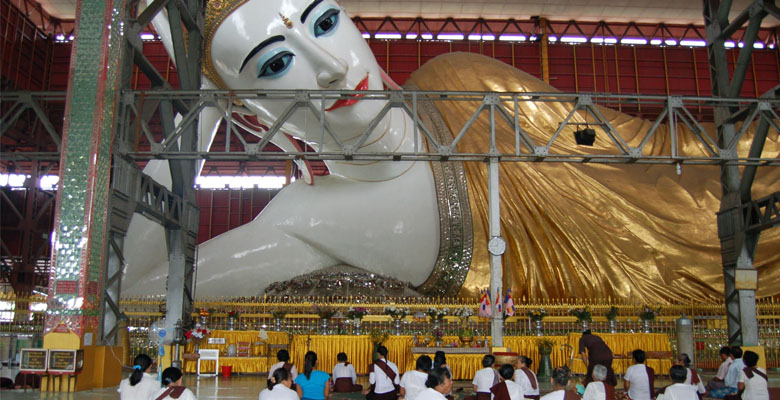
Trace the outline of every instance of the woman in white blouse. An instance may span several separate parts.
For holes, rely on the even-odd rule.
[[[415,400],[446,400],[446,394],[450,392],[452,387],[452,382],[451,375],[447,369],[439,367],[432,370],[428,375],[426,382],[426,389],[419,393]]]
[[[133,367],[133,371],[129,377],[121,382],[118,391],[120,394],[120,400],[149,399],[161,387],[155,376],[149,373],[152,365],[152,359],[148,356],[144,354],[140,354],[134,358]]]
[[[291,389],[293,382],[290,372],[284,368],[278,368],[273,372],[272,376],[268,378],[267,388],[260,392],[258,400],[299,400],[297,392]]]

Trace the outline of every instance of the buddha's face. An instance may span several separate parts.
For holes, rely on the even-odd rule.
[[[332,0],[249,0],[224,20],[215,33],[212,43],[211,55],[214,68],[230,89],[238,89],[383,90],[380,69],[369,47],[343,9]],[[335,133],[342,139],[349,139],[364,131],[383,106],[384,102],[354,98],[346,100],[325,100],[325,117]],[[320,129],[316,118],[309,110],[299,109],[283,127],[284,131],[311,141],[318,141]],[[245,105],[267,123],[273,123],[288,105],[289,101],[243,100]],[[321,101],[313,100],[314,104],[319,111]]]

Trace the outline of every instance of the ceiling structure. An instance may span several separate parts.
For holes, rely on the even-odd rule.
[[[687,24],[703,25],[702,2],[697,0],[659,0],[640,2],[633,0],[445,0],[343,0],[339,2],[352,16],[371,17],[380,17],[391,16],[397,18],[412,17],[469,19],[470,18],[499,19],[527,19],[536,16],[555,21],[562,20],[620,22]],[[65,20],[74,18],[77,0],[37,0],[50,15]],[[745,9],[753,0],[733,0],[732,16]],[[779,26],[780,21],[773,18],[765,18],[764,27]]]

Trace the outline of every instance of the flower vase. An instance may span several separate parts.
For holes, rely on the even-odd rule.
[[[439,319],[433,319],[433,329],[434,331],[438,331],[440,328],[440,324],[441,320]]]
[[[552,351],[552,348],[539,348],[540,358],[540,363],[539,368],[537,372],[537,378],[547,377],[551,376],[552,371],[552,367],[550,355]]]
[[[203,315],[201,315],[200,318],[200,324],[205,327],[207,323],[207,317]]]
[[[442,343],[441,339],[436,339],[434,343],[436,348],[438,348],[442,347]]]
[[[355,318],[354,321],[354,335],[361,335],[361,319],[359,318]]]
[[[235,322],[235,318],[233,317],[229,317],[228,322],[228,330],[233,331],[234,329]]]
[[[194,353],[197,354],[199,353],[200,345],[200,340],[196,340],[192,343],[194,343]]]
[[[616,333],[616,323],[614,319],[613,320],[609,320],[609,329],[610,333]]]
[[[583,320],[581,321],[582,325],[582,330],[583,332],[589,329],[589,321],[585,320]]]
[[[535,323],[536,332],[536,336],[543,336],[542,327],[542,321],[540,320],[536,320]]]
[[[396,317],[395,319],[394,317],[394,327],[395,331],[394,334],[397,335],[401,335],[401,318]]]
[[[328,319],[324,318],[322,318],[321,321],[321,334],[324,335],[328,335]]]
[[[648,319],[644,320],[643,321],[643,332],[646,333],[651,333],[650,322],[652,322]]]
[[[282,319],[280,318],[276,318],[274,324],[274,328],[276,332],[280,332],[282,329]]]

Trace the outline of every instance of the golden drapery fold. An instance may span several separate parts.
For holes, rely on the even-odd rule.
[[[655,303],[714,300],[723,298],[723,277],[715,214],[720,206],[719,166],[683,166],[679,177],[672,165],[623,165],[551,163],[502,163],[500,167],[501,231],[508,244],[503,259],[505,288],[512,288],[514,298],[616,298]],[[470,53],[449,53],[432,59],[410,77],[409,82],[424,90],[515,92],[557,92],[554,88],[526,73],[493,59]],[[480,288],[489,287],[487,166],[480,163],[465,163],[473,219],[474,239],[473,259],[460,295],[476,297]],[[520,103],[519,118],[522,126],[537,144],[546,144],[573,106],[568,103]],[[754,264],[759,272],[758,297],[780,295],[780,229],[762,232]],[[601,111],[630,146],[637,147],[652,122],[601,107]],[[451,131],[458,132],[474,112],[479,103],[436,101],[437,106]],[[484,134],[467,134],[457,146],[460,152],[488,152],[489,119],[484,112],[470,129]],[[753,187],[753,198],[759,198],[780,189],[780,167],[760,167]],[[668,126],[661,126],[646,148],[645,155],[670,154]],[[497,116],[497,145],[500,153],[514,153],[514,131]],[[677,129],[685,154],[706,153],[689,129]],[[574,151],[573,127],[566,127],[554,144],[556,151]],[[771,133],[763,149],[763,157],[780,157],[780,139]],[[603,153],[614,149],[604,133],[599,130],[593,151]],[[739,155],[747,155],[749,141],[742,140]],[[580,116],[574,116],[573,122],[587,122]],[[712,133],[712,123],[703,125]],[[745,136],[751,138],[753,129],[749,129]]]

